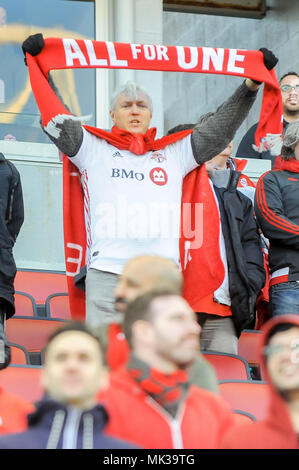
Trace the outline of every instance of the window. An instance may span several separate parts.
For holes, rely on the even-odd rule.
[[[0,5],[0,67],[0,140],[25,141],[32,142],[49,143],[49,138],[40,130],[39,113],[30,86],[28,70],[25,66],[21,45],[23,41],[28,35],[42,32],[45,37],[80,37],[95,39],[94,1],[44,0],[1,0]],[[93,126],[95,122],[95,70],[64,70],[53,72],[52,76],[61,94],[63,100],[75,115],[89,115],[93,116],[86,123]]]

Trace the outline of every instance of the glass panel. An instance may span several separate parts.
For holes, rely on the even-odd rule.
[[[25,65],[21,44],[28,35],[42,32],[45,37],[62,37],[87,38],[94,39],[95,35],[94,14],[94,1],[46,0],[1,0],[0,5],[0,140],[12,140],[46,143],[50,141],[40,129],[39,120],[39,112],[32,93],[29,81],[28,71]],[[62,71],[54,71],[52,76],[65,102],[75,115],[93,115],[86,124],[95,125],[95,70],[64,70]]]

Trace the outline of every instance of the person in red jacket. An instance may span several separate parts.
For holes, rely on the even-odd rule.
[[[129,358],[130,350],[123,331],[123,320],[128,304],[137,297],[151,290],[160,289],[166,289],[177,295],[181,295],[183,286],[183,278],[178,266],[170,259],[155,255],[142,255],[131,259],[127,262],[119,279],[114,293],[116,310],[114,322],[102,325],[95,329],[94,332],[99,339],[105,350],[105,361],[110,371],[113,371],[126,364]],[[211,364],[205,359],[203,355],[199,355],[193,365],[189,372],[189,380],[200,387],[218,393],[218,385],[216,372]]]
[[[299,316],[294,314],[276,316],[263,325],[264,334],[261,346],[262,365],[266,381],[270,384],[270,403],[266,419],[252,423],[233,427],[226,434],[221,445],[224,449],[299,449]]]
[[[35,408],[34,405],[19,397],[6,391],[0,386],[0,435],[4,434],[15,433],[23,431],[27,428],[27,415],[32,412],[33,412]]]
[[[145,449],[213,449],[218,448],[225,432],[234,422],[233,414],[228,404],[216,394],[190,384],[188,377],[188,369],[199,353],[199,339],[200,327],[190,306],[181,296],[169,291],[151,291],[137,298],[128,305],[124,319],[124,331],[131,350],[129,362],[123,367],[111,373],[108,387],[99,393],[98,398],[104,405],[109,415],[109,421],[106,429],[107,433],[127,440]]]

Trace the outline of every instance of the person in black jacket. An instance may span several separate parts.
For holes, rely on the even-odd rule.
[[[6,368],[10,361],[10,351],[5,334],[5,321],[15,313],[14,298],[14,281],[16,273],[16,267],[13,255],[13,247],[24,220],[24,210],[22,189],[20,175],[15,166],[0,153],[0,369]]]
[[[200,300],[197,304],[202,308],[198,313],[198,320],[202,328],[200,339],[201,350],[215,351],[234,354],[238,354],[238,340],[243,329],[254,328],[256,316],[256,298],[265,284],[266,278],[260,237],[254,215],[252,201],[242,191],[238,184],[242,173],[235,170],[234,164],[219,165],[219,159],[227,163],[231,156],[233,148],[233,143],[231,143],[218,155],[206,163],[206,168],[213,187],[219,210],[220,221],[220,249],[221,257],[225,270],[225,276],[222,283],[215,292]],[[168,133],[193,127],[193,124],[184,124],[171,129]],[[209,118],[209,113],[201,118],[204,120]],[[219,249],[216,245],[215,251]]]
[[[299,209],[298,205],[299,195],[299,119],[290,124],[284,136],[281,154],[281,169],[268,171],[260,177],[256,188],[255,209],[257,218],[264,235],[269,239],[270,245],[269,253],[270,285],[269,295],[271,316],[282,314],[299,313]]]
[[[40,402],[35,405],[35,411],[28,415],[28,429],[20,433],[4,435],[0,437],[0,449],[117,449],[134,448],[134,445],[105,435],[105,428],[109,418],[105,408],[97,401],[97,394],[105,381],[105,372],[103,366],[103,357],[101,345],[98,340],[82,322],[70,322],[52,333],[45,349],[45,361],[41,380],[46,393]]]

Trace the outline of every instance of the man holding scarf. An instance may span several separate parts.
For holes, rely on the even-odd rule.
[[[179,263],[179,235],[166,225],[171,223],[171,211],[175,205],[175,217],[179,216],[182,199],[182,184],[184,177],[194,169],[223,150],[231,140],[252,106],[261,83],[247,78],[227,101],[223,103],[204,125],[196,125],[193,130],[164,138],[162,147],[155,138],[155,129],[149,129],[152,113],[151,99],[143,88],[129,82],[115,94],[111,102],[110,113],[114,125],[111,132],[97,130],[96,134],[81,124],[80,120],[70,115],[56,115],[44,129],[60,151],[64,153],[79,170],[84,191],[84,204],[87,252],[86,261],[87,268],[86,285],[86,322],[92,327],[111,322],[114,316],[113,293],[119,275],[128,259],[143,254],[153,254],[165,256]],[[28,37],[22,47],[24,52],[35,56],[42,51],[44,44],[42,34]],[[276,65],[278,59],[269,51],[263,48],[264,63],[269,71]],[[154,209],[163,202],[166,212],[157,214]]]

